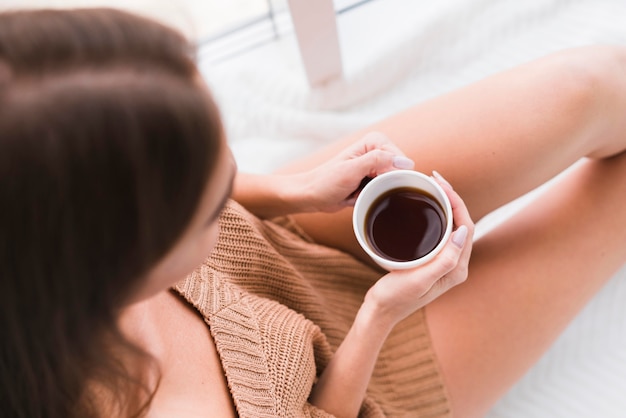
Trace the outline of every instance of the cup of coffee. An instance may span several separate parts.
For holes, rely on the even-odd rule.
[[[396,170],[379,175],[372,180],[362,189],[355,203],[353,214],[353,228],[359,244],[376,263],[386,270],[408,269],[421,265],[429,261],[439,253],[451,235],[453,224],[452,208],[449,199],[443,189],[430,176],[411,170]]]

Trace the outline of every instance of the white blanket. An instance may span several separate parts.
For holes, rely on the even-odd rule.
[[[245,171],[266,172],[291,159],[305,154],[344,134],[367,125],[412,104],[481,78],[492,73],[566,47],[600,43],[626,44],[626,0],[440,0],[433,2],[410,0],[377,0],[341,16],[338,21],[345,68],[344,79],[316,89],[308,87],[301,67],[294,38],[290,36],[216,65],[201,53],[201,67],[223,111],[230,142],[240,168]],[[487,417],[581,417],[626,417],[626,271],[625,267],[603,289],[560,337],[553,346],[527,374],[489,413]],[[513,202],[484,220],[478,228],[484,231],[514,210],[519,202]]]

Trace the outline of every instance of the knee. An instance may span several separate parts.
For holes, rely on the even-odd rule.
[[[605,93],[608,91],[614,91],[615,87],[619,86],[623,87],[625,77],[626,61],[626,48],[621,46],[602,45],[573,48],[555,56],[555,60],[557,64],[563,72],[564,80],[577,83],[580,87],[590,89],[590,92]]]
[[[589,130],[586,137],[595,139],[612,136],[611,132],[615,132],[617,127],[622,133],[626,128],[624,115],[626,114],[626,48],[619,46],[588,46],[568,50],[554,56],[550,68],[550,76],[554,87],[553,91],[558,97],[557,101],[564,102],[563,111],[582,122],[582,126]],[[611,149],[613,144],[607,144],[608,148],[596,142],[594,146],[588,147],[587,152],[589,157],[605,157],[616,151]]]
[[[600,104],[608,100],[619,91],[623,91],[626,78],[625,64],[626,60],[626,48],[615,46],[588,46],[568,50],[554,56],[551,68],[551,72],[557,91],[585,105],[591,105]]]

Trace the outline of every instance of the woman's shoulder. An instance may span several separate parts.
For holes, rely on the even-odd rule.
[[[139,339],[147,345],[143,348],[151,354],[159,364],[160,380],[149,410],[148,417],[171,416],[229,416],[236,417],[235,409],[216,347],[207,325],[201,316],[177,295],[171,292],[164,292],[146,302],[143,313],[136,316],[136,329],[145,334]]]

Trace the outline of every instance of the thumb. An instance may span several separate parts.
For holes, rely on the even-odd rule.
[[[468,227],[464,225],[460,225],[457,230],[453,232],[448,242],[437,256],[429,263],[425,267],[432,269],[431,273],[435,276],[441,277],[449,273],[457,267],[461,258],[462,253],[466,243],[468,234]]]
[[[452,243],[456,245],[459,249],[463,249],[468,233],[468,228],[466,225],[462,225],[457,228],[457,229],[452,235],[451,239]]]
[[[468,232],[468,228],[463,225],[454,232],[449,243],[443,251],[438,257],[438,262],[428,264],[435,270],[430,272],[434,274],[432,277],[436,279],[431,283],[431,286],[424,295],[430,302],[457,285],[463,282],[467,277],[467,266],[462,266],[458,263],[463,263],[461,255],[466,243]]]

